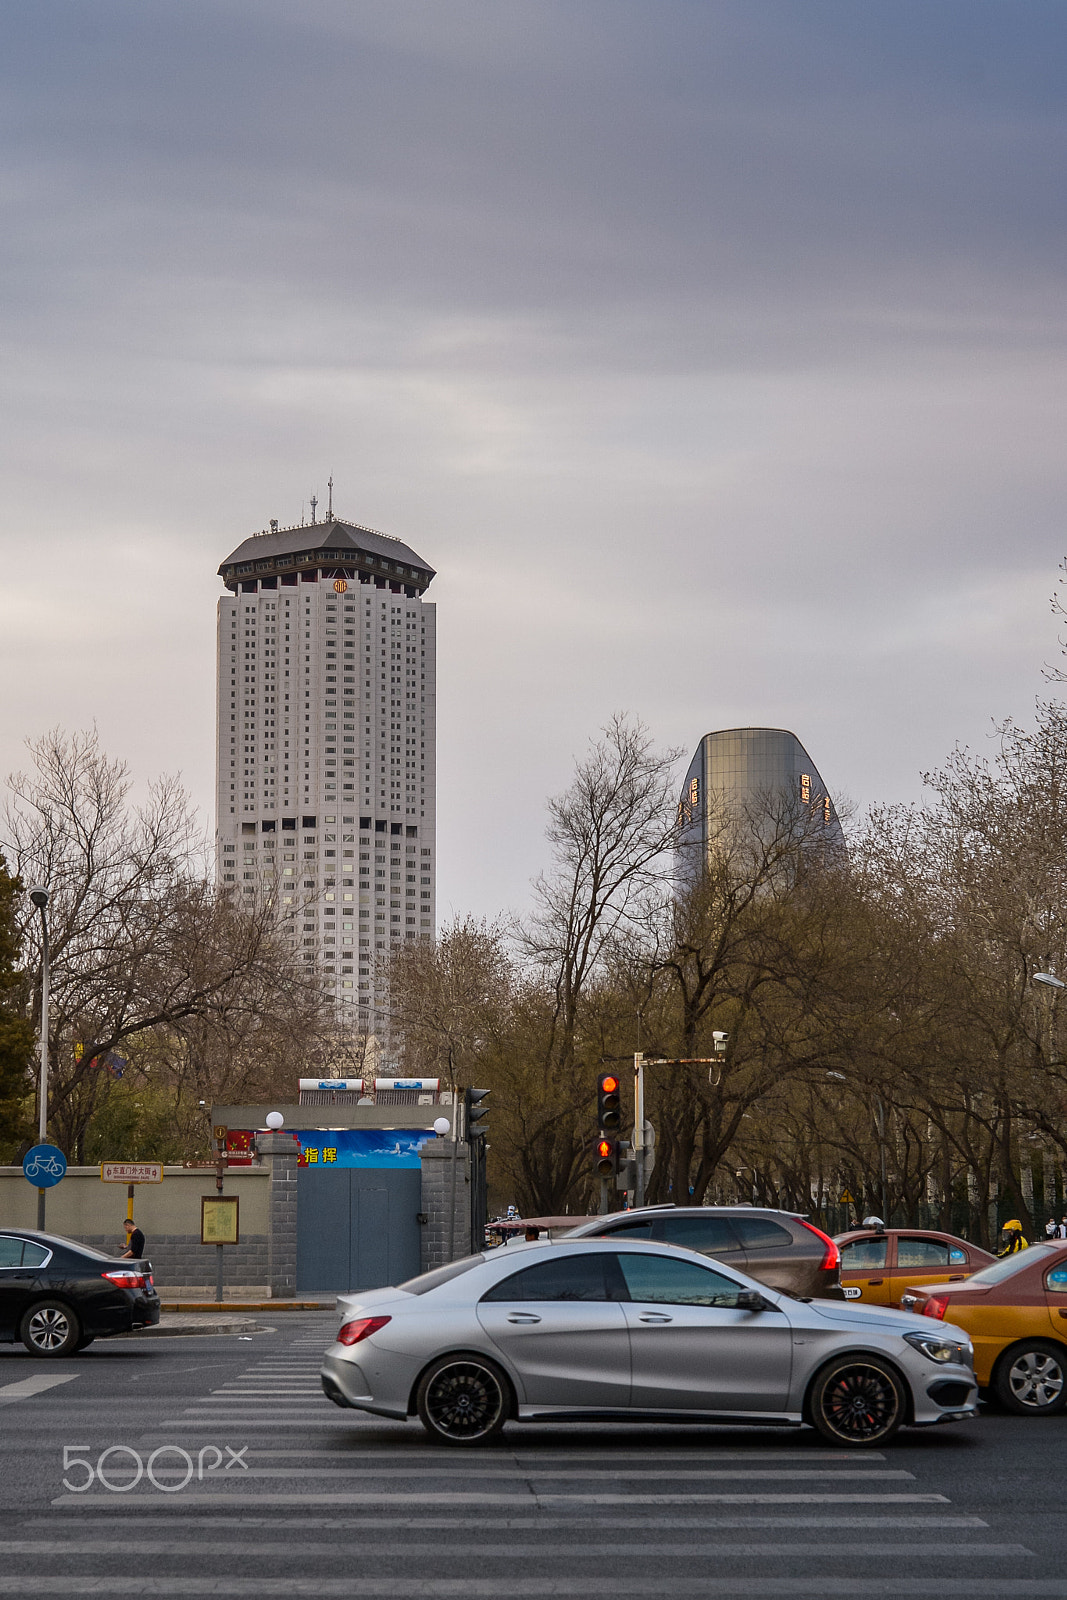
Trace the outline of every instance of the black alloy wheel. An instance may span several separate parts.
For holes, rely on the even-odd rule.
[[[1051,1341],[1031,1341],[1007,1353],[999,1363],[993,1385],[996,1397],[1004,1407],[1020,1415],[1053,1415],[1062,1411],[1067,1403],[1067,1361],[1064,1350]]]
[[[905,1398],[900,1380],[889,1366],[869,1356],[848,1356],[830,1364],[817,1375],[810,1397],[810,1421],[829,1443],[860,1448],[883,1444],[895,1435],[905,1419]]]
[[[80,1324],[74,1312],[59,1300],[42,1300],[29,1308],[22,1318],[20,1329],[20,1337],[27,1350],[33,1355],[51,1358],[60,1358],[74,1354],[82,1337]]]
[[[453,1445],[473,1445],[485,1442],[501,1431],[509,1411],[509,1388],[503,1374],[491,1361],[476,1356],[447,1356],[436,1361],[423,1376],[417,1388],[416,1403],[419,1417],[428,1434],[437,1441]]]

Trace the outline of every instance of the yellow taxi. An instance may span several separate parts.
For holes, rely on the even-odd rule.
[[[1067,1402],[1067,1240],[1039,1243],[995,1261],[962,1283],[919,1286],[906,1290],[906,1308],[965,1330],[973,1341],[975,1374],[980,1388],[988,1389],[1005,1407],[1021,1415],[1047,1415],[1062,1411]]]
[[[907,1228],[887,1228],[876,1219],[870,1219],[870,1225],[835,1236],[840,1250],[840,1282],[847,1299],[900,1309],[901,1294],[909,1287],[964,1280],[996,1259],[992,1254],[960,1238],[939,1231]]]

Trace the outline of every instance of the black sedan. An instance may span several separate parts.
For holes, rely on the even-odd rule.
[[[115,1259],[85,1245],[34,1230],[0,1229],[0,1343],[21,1340],[32,1355],[59,1358],[84,1349],[97,1337],[126,1332],[159,1322],[160,1302],[153,1283],[151,1262],[141,1260]]]

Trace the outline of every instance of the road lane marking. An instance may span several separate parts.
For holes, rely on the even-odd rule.
[[[73,1586],[78,1594],[173,1596],[226,1595],[245,1597],[338,1596],[377,1596],[387,1600],[422,1600],[428,1596],[465,1600],[471,1596],[499,1600],[502,1586],[519,1600],[539,1600],[543,1597],[588,1597],[591,1578],[558,1576],[501,1578],[404,1576],[284,1577],[209,1575],[189,1577],[147,1576],[45,1577],[37,1573],[0,1576],[0,1594],[70,1596]],[[780,1600],[782,1595],[877,1600],[881,1597],[912,1597],[929,1600],[931,1593],[968,1600],[985,1600],[995,1596],[1018,1600],[1067,1600],[1067,1579],[920,1577],[787,1576],[670,1577],[670,1593],[696,1597],[723,1596],[736,1600],[751,1596]],[[648,1576],[612,1575],[611,1592],[648,1599]]]
[[[880,1530],[884,1529],[988,1531],[990,1525],[978,1516],[945,1514],[810,1515],[748,1514],[685,1516],[627,1516],[624,1522],[593,1523],[585,1516],[539,1513],[490,1516],[457,1512],[435,1517],[423,1514],[349,1517],[314,1516],[303,1512],[292,1517],[243,1515],[235,1523],[241,1529],[338,1530],[348,1536],[355,1530],[407,1528],[437,1530],[467,1528],[496,1533],[515,1531],[541,1532],[547,1528],[567,1530],[585,1535],[595,1526],[609,1526],[622,1541],[633,1529],[706,1531],[714,1530]],[[168,1527],[183,1501],[156,1501],[148,1511],[139,1500],[137,1528]],[[181,1527],[225,1530],[229,1539],[236,1527],[231,1511],[223,1515],[181,1516]],[[107,1516],[79,1516],[75,1525],[79,1529],[98,1527],[108,1530],[111,1547],[116,1526],[113,1500],[106,1501],[112,1512]],[[54,1548],[56,1523],[40,1521],[40,1527],[49,1531],[48,1545]],[[39,1524],[29,1518],[26,1527],[35,1528]],[[96,1496],[97,1504],[105,1504],[103,1497]]]
[[[808,1554],[823,1557],[950,1557],[963,1560],[1036,1558],[1034,1552],[1023,1544],[977,1544],[961,1541],[866,1543],[859,1550],[854,1542],[798,1544],[794,1542],[744,1540],[727,1543],[711,1538],[696,1542],[665,1541],[593,1543],[581,1538],[572,1544],[547,1549],[543,1543],[478,1544],[478,1558],[572,1560],[576,1554],[590,1558],[699,1557],[711,1554],[719,1558]],[[0,1554],[14,1556],[114,1555],[114,1537],[93,1539],[0,1540]],[[227,1538],[216,1541],[196,1539],[194,1552],[199,1556],[248,1556],[254,1558],[279,1557],[304,1561],[306,1553],[290,1541],[276,1544],[259,1540],[245,1544]],[[443,1551],[438,1541],[419,1543],[360,1539],[359,1558],[364,1565],[369,1556],[423,1556],[439,1564],[446,1559],[465,1559],[464,1551]],[[187,1555],[193,1551],[190,1541],[182,1539],[147,1539],[137,1536],[138,1554],[158,1557]],[[315,1541],[314,1558],[351,1559],[353,1548],[349,1541],[330,1543]]]
[[[394,1505],[432,1505],[465,1506],[516,1505],[531,1508],[542,1506],[558,1510],[565,1506],[712,1505],[950,1505],[948,1497],[935,1493],[888,1494],[834,1493],[722,1493],[597,1495],[593,1494],[560,1495],[548,1493],[513,1494],[452,1492],[348,1493],[324,1491],[315,1493],[230,1493],[220,1486],[218,1494],[181,1493],[181,1505],[219,1505],[260,1506],[274,1504],[379,1506]],[[50,1502],[54,1505],[116,1505],[114,1496],[87,1493],[62,1495]],[[157,1498],[148,1490],[127,1495],[126,1501]]]
[[[750,1469],[741,1468],[719,1471],[678,1471],[611,1472],[604,1475],[613,1480],[633,1478],[643,1481],[732,1481],[739,1480],[806,1481],[815,1480],[835,1482],[855,1481],[852,1474],[838,1470]],[[250,1468],[245,1476],[300,1479],[312,1477],[359,1478],[416,1478],[454,1476],[454,1464],[442,1462],[438,1467],[427,1464],[382,1468],[371,1465],[363,1467],[338,1466],[308,1467],[266,1466]],[[464,1461],[464,1480],[520,1478],[527,1481],[558,1482],[569,1478],[589,1482],[589,1472],[537,1471],[511,1466],[481,1468],[474,1463]],[[915,1482],[915,1475],[905,1470],[866,1470],[862,1476],[863,1481]]]
[[[79,1372],[68,1374],[40,1374],[0,1387],[0,1404],[6,1404],[28,1398],[69,1382],[80,1376]]]
[[[860,1459],[851,1451],[807,1451],[786,1452],[720,1451],[692,1452],[650,1452],[636,1456],[629,1452],[613,1455],[602,1452],[595,1455],[578,1453],[570,1454],[552,1452],[532,1454],[526,1462],[514,1451],[500,1452],[506,1458],[502,1464],[513,1466],[541,1466],[554,1459],[570,1462],[585,1460],[598,1462],[614,1473],[618,1461],[638,1460],[657,1465],[691,1462],[702,1463],[737,1459],[751,1461],[758,1467],[772,1461],[807,1462],[848,1462],[865,1473],[869,1463],[885,1462],[886,1456],[865,1451]],[[376,1463],[384,1458],[431,1462],[441,1460],[441,1447],[416,1445],[409,1448],[369,1447],[362,1451],[331,1449],[249,1449],[250,1457],[266,1459],[326,1459],[348,1462],[361,1459]]]

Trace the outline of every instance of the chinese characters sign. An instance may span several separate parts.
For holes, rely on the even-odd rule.
[[[239,1244],[238,1224],[239,1214],[239,1197],[214,1195],[201,1197],[201,1244]]]
[[[300,1148],[299,1167],[374,1168],[418,1168],[420,1164],[420,1147],[435,1136],[425,1129],[338,1129],[293,1132]]]

